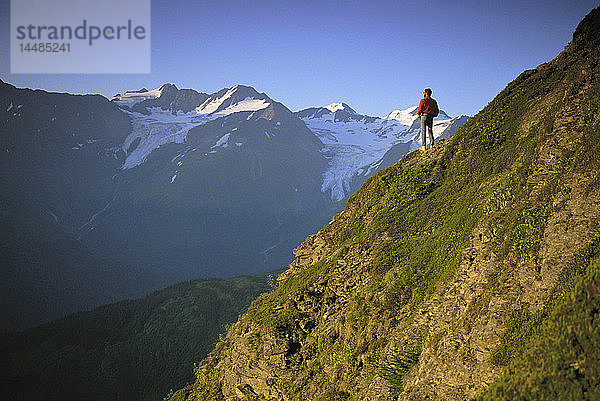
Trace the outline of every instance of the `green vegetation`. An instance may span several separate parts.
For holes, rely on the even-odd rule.
[[[600,260],[597,256],[586,263],[581,259],[571,267],[580,271],[578,275],[563,276],[569,283],[544,312],[535,314],[521,314],[514,318],[504,336],[499,359],[503,362],[513,356],[505,374],[476,400],[595,400],[600,398],[600,296]]]
[[[121,302],[101,307],[88,312],[81,312],[42,326],[20,333],[0,335],[0,374],[3,378],[0,384],[0,398],[13,401],[42,399],[51,400],[159,400],[173,388],[180,388],[192,379],[192,367],[213,348],[217,340],[259,294],[269,289],[268,278],[264,276],[226,279],[196,280],[175,285],[138,300]]]
[[[540,236],[546,220],[547,214],[545,209],[534,208],[523,210],[516,226],[510,236],[510,240],[512,244],[512,250],[520,255],[529,254],[533,247],[539,243]]]
[[[313,391],[322,396],[329,383],[338,383],[336,390],[352,394],[353,374],[366,363],[384,367],[370,377],[381,376],[388,382],[391,396],[401,393],[403,378],[417,362],[419,353],[415,351],[394,357],[382,353],[388,343],[392,318],[406,307],[414,311],[439,284],[452,277],[457,268],[472,231],[481,217],[491,214],[503,231],[497,246],[506,248],[508,252],[536,250],[533,243],[521,244],[519,248],[511,249],[509,232],[539,233],[544,222],[543,215],[548,199],[531,200],[524,185],[535,157],[541,133],[534,129],[526,133],[521,130],[522,116],[534,94],[521,88],[526,80],[521,76],[478,115],[465,124],[444,148],[439,157],[423,160],[418,153],[409,154],[399,163],[374,175],[348,201],[345,215],[322,230],[331,250],[324,259],[295,273],[273,291],[260,297],[230,333],[235,335],[251,324],[265,335],[293,332],[301,322],[319,323],[340,294],[333,287],[356,276],[372,278],[362,291],[350,294],[334,331],[301,339],[300,360],[314,360],[312,367],[295,371],[293,380],[276,384],[290,399],[301,399]],[[220,356],[231,353],[231,342],[223,341],[205,362],[205,369],[198,369],[197,399],[220,396],[218,375],[213,370]],[[358,261],[362,262],[360,270],[339,268],[339,261]],[[305,313],[292,300],[309,299]],[[261,356],[263,352],[259,343],[253,352]]]
[[[572,261],[562,271],[558,282],[544,308],[533,313],[526,309],[514,311],[510,317],[507,327],[501,338],[501,344],[495,351],[492,358],[493,362],[499,365],[506,365],[514,358],[522,354],[528,346],[528,341],[532,338],[537,338],[540,334],[540,325],[545,323],[551,315],[569,299],[569,294],[584,280],[584,276],[589,273],[592,260],[600,255],[600,237],[591,243],[586,249],[577,253]]]
[[[402,392],[404,384],[404,379],[407,373],[418,363],[422,348],[422,339],[418,339],[400,351],[393,355],[390,361],[382,365],[381,370],[382,377],[386,379],[390,387],[390,398],[395,400]]]

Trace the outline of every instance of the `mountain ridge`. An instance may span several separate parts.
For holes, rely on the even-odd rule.
[[[137,103],[131,107],[123,107],[99,95],[75,95],[17,88],[4,83],[0,87],[0,164],[4,173],[0,178],[3,189],[0,201],[12,205],[8,212],[29,216],[27,225],[39,221],[71,239],[40,253],[45,259],[58,263],[44,265],[24,256],[31,245],[26,241],[5,242],[10,248],[4,255],[13,255],[18,261],[11,286],[20,290],[9,294],[32,293],[22,299],[11,299],[10,304],[20,306],[7,320],[7,330],[56,318],[63,314],[117,300],[114,295],[136,296],[178,281],[200,277],[225,277],[271,270],[268,266],[291,260],[291,246],[330,218],[330,203],[320,192],[319,176],[326,163],[321,154],[318,139],[281,104],[274,102],[259,110],[243,111],[222,108],[226,113],[216,118],[208,117],[206,126],[190,122],[182,110],[173,111],[179,98],[188,96],[173,85],[163,85],[162,91],[136,91],[121,99]],[[132,289],[113,283],[110,275],[97,270],[98,287],[110,289],[93,302],[71,299],[88,281],[83,269],[74,271],[72,278],[60,273],[70,265],[77,266],[86,253],[91,266],[101,266],[91,254],[113,262],[105,267],[123,266],[122,280],[130,280]],[[19,270],[36,271],[41,266],[54,266],[46,290],[29,291],[40,287],[30,275],[15,273]],[[176,140],[154,146],[153,137],[164,134],[176,136]],[[33,312],[46,304],[61,307],[46,314]],[[2,219],[0,229],[6,235],[16,226]],[[51,230],[39,230],[48,237],[39,240],[45,243],[61,243],[52,238]],[[240,214],[247,208],[242,199],[252,200],[252,213]],[[54,302],[45,302],[49,290],[62,288],[52,293]],[[142,272],[148,280],[139,280],[136,274]],[[136,106],[149,114],[132,111]],[[64,255],[81,255],[70,260]],[[190,141],[184,140],[190,130]]]

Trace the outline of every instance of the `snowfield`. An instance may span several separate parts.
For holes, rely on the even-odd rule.
[[[122,150],[127,154],[126,159],[121,169],[129,169],[134,167],[143,163],[148,155],[154,150],[167,143],[184,143],[189,130],[196,126],[201,125],[217,117],[215,116],[198,114],[194,112],[185,113],[181,112],[174,114],[168,110],[163,110],[160,107],[150,108],[151,114],[147,115],[135,112],[123,110],[132,116],[133,129],[131,134],[125,140],[122,146]],[[135,148],[130,151],[129,150],[134,141],[139,138],[141,140]]]
[[[112,101],[121,106],[133,107],[136,104],[145,100],[158,98],[161,94],[161,90],[158,88],[150,91],[138,92],[126,92],[122,95],[118,95],[110,99]]]

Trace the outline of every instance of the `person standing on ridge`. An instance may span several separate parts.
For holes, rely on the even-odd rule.
[[[427,128],[429,128],[430,147],[434,146],[433,125],[433,118],[438,116],[439,110],[436,100],[431,97],[432,91],[429,87],[424,90],[424,97],[420,101],[417,112],[419,118],[421,123],[421,133],[422,143],[421,150],[427,150],[426,141],[426,136]]]

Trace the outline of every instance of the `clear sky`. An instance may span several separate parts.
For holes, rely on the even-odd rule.
[[[143,87],[153,89],[166,82],[208,93],[237,84],[251,85],[294,110],[344,101],[360,113],[383,117],[394,109],[417,105],[424,87],[431,87],[441,107],[451,115],[474,114],[482,108],[509,82],[526,69],[530,69],[555,57],[571,39],[578,22],[592,9],[600,5],[599,0],[489,1],[380,1],[296,0],[256,1],[152,0],[152,72],[148,74],[58,75],[10,74],[9,52],[10,6],[8,0],[0,0],[0,79],[17,86],[75,93],[99,93],[110,97],[116,93]]]

